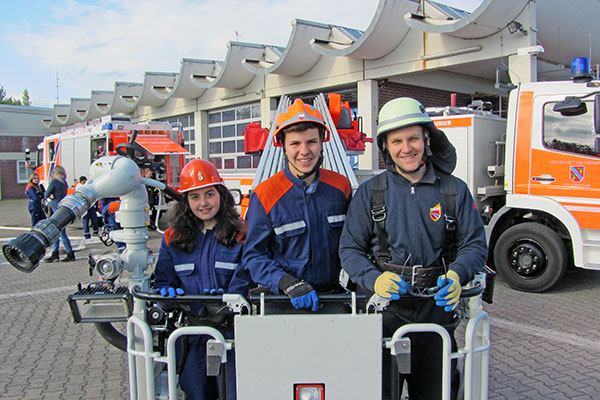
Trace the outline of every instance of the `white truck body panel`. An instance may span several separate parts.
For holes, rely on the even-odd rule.
[[[431,117],[435,125],[444,131],[450,141],[456,149],[457,155],[457,164],[453,174],[467,183],[479,208],[481,208],[481,200],[477,193],[477,188],[489,186],[501,185],[497,179],[490,178],[487,173],[487,167],[496,163],[496,149],[495,142],[501,141],[506,127],[506,120],[496,116],[468,114],[464,115]]]

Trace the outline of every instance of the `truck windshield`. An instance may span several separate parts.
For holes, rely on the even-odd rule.
[[[544,104],[543,139],[545,148],[567,152],[599,157],[600,155],[600,135],[595,135],[594,128],[594,101],[586,102],[588,111],[584,114],[575,116],[564,116],[552,110],[556,103],[552,102]]]

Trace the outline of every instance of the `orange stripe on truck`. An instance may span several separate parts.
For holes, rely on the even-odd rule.
[[[571,207],[566,207],[573,216],[577,221],[581,229],[600,229],[600,212],[580,211]]]
[[[446,128],[457,127],[465,127],[473,125],[471,116],[466,118],[463,117],[459,118],[437,119],[433,121],[435,126],[440,129]]]
[[[533,91],[525,91],[520,94],[518,113],[514,173],[514,193],[523,194],[529,194],[529,189],[530,168],[531,150],[531,139],[533,104]]]

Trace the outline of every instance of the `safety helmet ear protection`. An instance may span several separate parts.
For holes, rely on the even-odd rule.
[[[208,161],[199,159],[195,159],[186,164],[181,171],[180,178],[180,192],[183,193],[193,190],[206,187],[224,184],[223,181],[214,165]]]
[[[273,134],[273,142],[275,146],[279,147],[283,146],[283,138],[280,134],[282,130],[292,125],[304,122],[312,122],[324,127],[325,131],[323,139],[323,143],[329,141],[329,129],[325,123],[321,113],[317,109],[310,105],[305,103],[300,99],[296,99],[291,105],[281,110],[276,119]]]

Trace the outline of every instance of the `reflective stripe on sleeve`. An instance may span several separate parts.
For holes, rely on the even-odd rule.
[[[341,214],[343,215],[338,215],[328,216],[327,219],[330,224],[332,223],[345,221],[345,215]]]
[[[174,265],[175,272],[179,272],[193,270],[194,268],[194,264],[193,263],[189,263],[185,264]]]
[[[238,264],[239,263],[233,263],[220,261],[216,261],[215,264],[215,268],[219,268],[223,269],[234,270],[237,268]]]
[[[306,227],[306,223],[303,221],[297,221],[299,222],[295,222],[283,225],[274,229],[275,233],[278,235],[280,235],[286,232]]]

